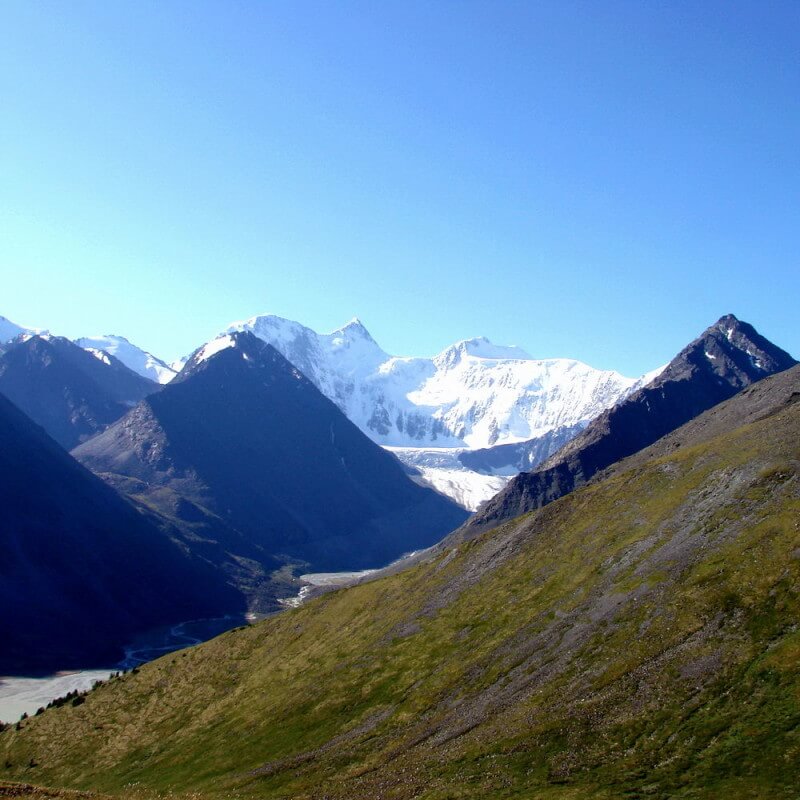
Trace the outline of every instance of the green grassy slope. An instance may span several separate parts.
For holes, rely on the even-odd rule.
[[[0,775],[13,780],[122,794],[129,788],[260,798],[719,798],[796,798],[800,777],[800,402],[765,419],[587,487],[406,572],[326,595],[303,607],[152,663],[91,693],[83,706],[54,709],[0,735]]]

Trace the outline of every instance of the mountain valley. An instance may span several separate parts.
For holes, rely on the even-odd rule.
[[[800,367],[794,367],[752,385],[592,483],[495,528],[441,548],[415,567],[328,594],[248,628],[232,631],[194,649],[160,659],[91,692],[80,706],[52,709],[0,734],[0,748],[8,779],[123,794],[131,785],[160,793],[193,792],[205,797],[379,797],[615,798],[636,796],[702,798],[794,797],[797,785],[800,666],[798,658],[800,465]]]

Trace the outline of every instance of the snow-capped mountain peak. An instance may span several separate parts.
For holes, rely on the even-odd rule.
[[[76,344],[102,360],[105,353],[115,357],[130,369],[142,376],[162,384],[168,383],[177,372],[161,360],[133,344],[123,336],[115,335],[101,335],[103,336],[85,337],[75,340]]]
[[[344,337],[349,338],[359,337],[374,342],[374,339],[358,317],[354,317],[345,324],[345,325],[328,335],[335,336],[338,334]]]
[[[596,370],[580,362],[564,359],[536,360],[519,347],[495,345],[484,337],[468,338],[447,348],[434,358],[394,358],[381,349],[357,317],[329,334],[320,334],[296,322],[268,314],[231,324],[224,333],[247,330],[274,346],[377,443],[397,447],[484,447],[503,442],[518,442],[556,428],[588,421],[626,394],[635,381],[615,373]]]
[[[465,357],[470,357],[485,360],[530,361],[535,360],[527,352],[516,346],[499,346],[495,345],[485,337],[476,337],[462,340],[446,348],[433,359],[438,368],[448,369],[456,365]]]
[[[29,334],[34,335],[40,333],[46,333],[46,331],[42,331],[38,329],[21,326],[0,315],[0,343],[8,342],[15,338],[21,334]]]

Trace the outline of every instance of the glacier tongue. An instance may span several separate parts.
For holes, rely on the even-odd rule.
[[[357,319],[329,334],[320,334],[298,323],[272,315],[263,315],[232,324],[227,330],[249,330],[278,349],[344,411],[347,416],[378,444],[393,447],[476,448],[523,441],[562,427],[587,422],[629,393],[637,381],[614,372],[597,370],[579,361],[564,359],[536,360],[517,347],[498,347],[482,337],[458,342],[433,358],[393,357],[383,351]]]
[[[413,479],[422,484],[431,486],[454,500],[469,511],[475,511],[484,502],[492,497],[505,486],[512,476],[480,473],[465,466],[458,459],[459,454],[464,452],[463,448],[443,448],[435,449],[399,447],[386,446],[386,449],[395,454],[408,469]]]

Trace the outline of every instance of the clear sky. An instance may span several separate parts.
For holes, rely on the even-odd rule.
[[[567,356],[634,375],[661,364],[721,314],[733,312],[800,357],[800,2],[682,2],[412,2],[236,2],[46,2],[3,0],[0,20],[0,315],[70,336],[117,332],[168,360],[186,353],[233,320],[268,311],[329,331],[357,314],[387,352],[429,356],[456,340],[482,334],[499,344],[519,344],[537,357]]]

